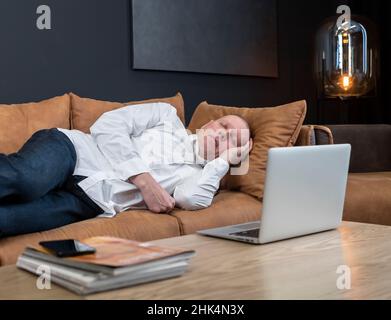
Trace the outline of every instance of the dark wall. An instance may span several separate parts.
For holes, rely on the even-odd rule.
[[[307,122],[318,122],[318,117],[316,96],[312,72],[313,38],[316,28],[321,21],[335,12],[337,1],[331,0],[315,1],[302,1],[279,0],[278,15],[279,79],[271,79],[256,77],[231,76],[173,72],[139,71],[132,70],[131,61],[131,8],[129,0],[82,0],[0,0],[0,37],[1,41],[0,60],[0,103],[16,103],[42,99],[72,91],[82,96],[108,100],[125,101],[144,98],[169,96],[181,91],[185,99],[187,120],[189,120],[197,104],[204,100],[219,104],[250,106],[271,106],[299,99],[307,99],[309,107]],[[48,4],[52,10],[52,30],[39,31],[35,26],[37,16],[35,12],[37,7],[42,4]],[[382,110],[375,120],[381,120],[384,115]],[[370,10],[362,6],[361,10]],[[338,112],[334,116],[339,117]]]

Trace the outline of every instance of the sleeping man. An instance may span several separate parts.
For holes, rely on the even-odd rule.
[[[56,129],[46,129],[36,132],[17,153],[8,155],[0,154],[0,237],[47,230],[97,216],[113,217],[117,213],[134,209],[148,209],[155,213],[169,213],[176,207],[188,210],[198,210],[210,206],[220,184],[220,180],[227,174],[231,165],[238,165],[247,157],[252,147],[248,123],[239,116],[226,116],[206,124],[195,134],[189,134],[176,114],[176,109],[167,103],[148,103],[124,107],[105,113],[91,126],[89,135],[77,130]]]

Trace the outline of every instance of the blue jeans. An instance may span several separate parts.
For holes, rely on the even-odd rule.
[[[76,152],[72,143],[66,135],[56,129],[45,129],[37,132],[30,138],[18,152],[8,155],[0,154],[0,238],[10,236],[47,230],[94,217],[104,212],[83,192],[83,190],[76,184],[87,177],[73,176],[76,163]]]

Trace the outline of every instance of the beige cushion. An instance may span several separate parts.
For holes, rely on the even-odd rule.
[[[10,154],[18,151],[29,138],[37,131],[41,129],[54,128],[61,128],[70,129],[70,98],[68,94],[37,102],[18,104],[14,104],[8,105],[0,104],[0,153]]]
[[[141,101],[135,101],[123,103],[104,101],[87,98],[82,98],[73,93],[70,93],[71,98],[72,120],[72,129],[76,129],[86,133],[89,133],[90,128],[99,117],[104,113],[128,105],[132,105],[145,103],[162,102],[168,103],[176,108],[178,116],[184,124],[185,119],[184,116],[184,102],[181,94],[179,93],[173,97],[167,98],[150,99]]]
[[[391,226],[391,172],[374,172],[370,173],[350,173],[348,180],[345,203],[344,210],[344,220],[366,223],[382,224]]]
[[[232,107],[213,105],[203,102],[198,106],[193,116],[189,125],[189,129],[194,132],[208,122],[226,115],[239,115],[248,121],[254,142],[253,149],[250,156],[250,166],[248,174],[239,176],[229,175],[224,180],[224,187],[233,190],[240,191],[261,199],[263,196],[263,191],[268,149],[274,147],[285,147],[294,146],[300,132],[306,113],[306,101],[299,101],[277,107],[267,108],[254,108]]]
[[[161,214],[156,214],[146,211],[138,211],[134,211],[124,212],[117,215],[113,218],[96,218],[79,222],[55,229],[43,232],[40,232],[0,239],[0,266],[15,263],[17,258],[28,245],[35,245],[42,241],[65,239],[77,239],[81,240],[89,237],[98,236],[110,236],[141,241],[147,241],[179,236],[180,232],[177,219],[169,215]]]
[[[259,219],[261,212],[261,202],[251,196],[241,193],[226,191],[222,191],[215,198],[211,207],[198,211],[188,211],[177,209],[170,215],[164,214],[156,214],[143,210],[137,210],[120,213],[113,218],[96,218],[83,221],[48,231],[35,233],[0,239],[0,266],[15,263],[18,256],[24,249],[28,245],[35,245],[40,241],[72,238],[81,240],[89,237],[105,235],[140,241],[147,241],[178,236],[193,233],[199,230],[203,229],[242,223],[253,221]]]
[[[248,195],[238,192],[226,191],[222,191],[214,197],[212,206],[202,210],[194,211],[176,210],[173,214],[178,220],[182,235],[183,234],[191,234],[200,230],[225,226],[239,224],[259,220],[261,213],[262,203],[258,200]]]

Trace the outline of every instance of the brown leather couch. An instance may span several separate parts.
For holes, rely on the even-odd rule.
[[[350,143],[352,147],[349,178],[348,183],[344,211],[344,220],[351,221],[376,224],[391,225],[391,125],[330,125],[329,128],[333,137],[334,143]],[[317,144],[329,143],[328,139],[324,136],[318,135]]]
[[[204,210],[192,212],[177,209],[171,214],[154,214],[145,210],[124,212],[113,218],[95,218],[47,231],[0,239],[0,266],[15,263],[19,254],[23,251],[26,246],[36,244],[40,241],[72,238],[77,239],[83,239],[88,237],[105,235],[143,241],[147,241],[190,234],[202,229],[253,221],[259,218],[261,210],[261,201],[243,193],[222,190],[215,198],[212,206]],[[9,105],[0,107],[0,124],[8,127],[0,132],[0,138],[2,150],[15,150],[15,145],[22,146],[23,142],[36,131],[48,127],[75,128],[76,116],[81,117],[80,112],[89,112],[89,108],[84,107],[77,110],[74,103],[67,104],[69,100],[68,94],[42,102],[38,105],[33,103],[25,105]],[[32,125],[31,117],[37,117],[37,110],[45,111],[45,118],[36,125]],[[13,108],[15,114],[9,115],[9,108]],[[93,105],[98,105],[99,102],[91,100]],[[13,127],[7,126],[12,121]]]
[[[260,218],[262,203],[258,200],[244,193],[221,190],[214,200],[212,206],[206,209],[194,212],[190,212],[177,209],[171,215],[159,214],[154,214],[144,210],[124,212],[111,219],[103,218],[95,218],[48,231],[7,238],[0,240],[0,266],[15,263],[18,256],[27,245],[36,243],[43,240],[52,240],[69,238],[82,239],[87,237],[105,235],[145,241],[190,234],[202,229],[247,222]],[[352,174],[349,180],[349,190],[347,196],[345,216],[348,220],[378,223],[391,224],[391,173],[377,172],[368,174],[358,173]],[[332,130],[336,135],[336,142],[346,142],[344,130],[333,127],[330,127],[332,131],[327,127],[307,125],[302,128],[296,145],[307,145],[333,143]],[[360,162],[359,157],[354,151],[353,161]],[[389,127],[380,130],[380,134],[391,131]],[[378,169],[384,165],[378,154],[379,165]],[[363,162],[359,168],[364,170],[365,166]],[[388,140],[388,147],[391,141],[391,133]],[[376,141],[376,133],[371,131]],[[361,130],[356,130],[358,136]],[[355,168],[356,162],[353,162]],[[391,165],[391,161],[387,163]]]
[[[306,128],[302,127],[302,133],[312,127],[313,134],[303,134],[300,142],[304,145],[321,145],[333,143],[338,144],[348,143],[352,146],[350,166],[350,170],[346,194],[343,219],[347,221],[387,225],[391,226],[391,125],[329,125],[327,126],[309,126]],[[307,139],[303,141],[303,136]]]

